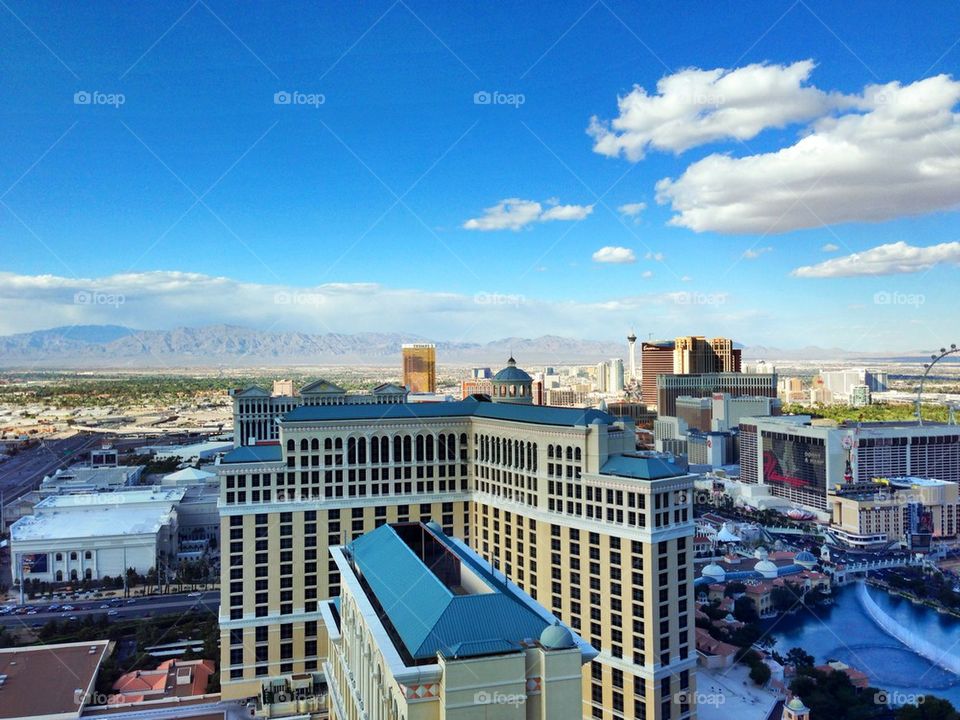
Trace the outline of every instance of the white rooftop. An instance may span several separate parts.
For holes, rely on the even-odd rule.
[[[164,493],[139,492],[98,494],[118,499],[133,495],[149,495],[138,503],[106,502],[91,494],[49,498],[36,506],[34,515],[23,517],[11,526],[11,539],[14,543],[47,540],[65,540],[120,535],[155,535],[162,526],[166,524],[177,503],[183,497],[184,489],[177,489]],[[74,502],[47,504],[49,500],[59,500],[66,499]],[[84,497],[91,500],[84,504]]]
[[[50,496],[36,505],[36,511],[47,510],[63,510],[67,511],[78,508],[131,506],[141,504],[175,504],[181,500],[187,489],[183,488],[152,487],[141,489],[112,492],[84,493]]]
[[[164,476],[163,481],[173,483],[194,481],[199,482],[203,482],[215,477],[217,474],[192,467],[188,467]]]

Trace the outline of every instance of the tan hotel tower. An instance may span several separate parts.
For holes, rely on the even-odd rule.
[[[633,422],[596,410],[533,406],[520,400],[529,397],[529,376],[515,366],[500,382],[519,386],[503,393],[515,402],[489,402],[474,397],[460,402],[306,406],[293,409],[280,422],[279,445],[236,448],[219,465],[222,548],[221,646],[223,699],[260,696],[291,684],[321,688],[328,640],[321,611],[327,599],[341,595],[341,569],[330,552],[385,524],[435,521],[446,535],[456,536],[600,652],[583,667],[582,718],[682,720],[696,715],[684,699],[694,695],[696,653],[694,645],[692,475],[663,457],[635,451]]]

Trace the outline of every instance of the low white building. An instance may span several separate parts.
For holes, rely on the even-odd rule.
[[[58,469],[54,474],[44,477],[39,488],[40,495],[44,497],[57,494],[88,493],[111,490],[118,490],[137,485],[144,469],[144,465],[122,466],[99,466],[75,465],[66,469]]]
[[[38,579],[42,581],[62,582],[122,575],[128,567],[142,574],[157,566],[158,555],[175,556],[178,549],[178,506],[187,491],[182,488],[157,488],[110,493],[95,493],[51,496],[35,506],[33,515],[21,518],[11,526],[11,547],[14,572],[20,580]]]
[[[183,462],[197,462],[201,460],[211,460],[219,454],[232,450],[235,444],[230,441],[208,441],[184,445],[143,446],[140,451],[153,455],[156,460],[178,459]]]

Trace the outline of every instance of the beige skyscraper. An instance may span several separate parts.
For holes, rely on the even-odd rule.
[[[452,671],[451,657],[483,679],[469,694],[498,692],[472,664],[482,661],[503,671],[503,691],[518,704],[501,706],[494,700],[468,717],[520,718],[552,697],[570,706],[577,694],[550,684],[578,674],[581,658],[541,636],[526,630],[517,636],[534,641],[516,649],[515,663],[486,659],[490,644],[463,646],[460,652],[399,659],[393,671],[356,671],[376,654],[363,638],[380,624],[423,629],[408,617],[433,608],[424,587],[411,585],[413,574],[386,557],[364,570],[363,561],[344,564],[343,550],[382,526],[435,522],[445,536],[463,538],[463,561],[477,569],[466,548],[492,567],[498,582],[509,581],[590,644],[597,653],[580,673],[581,703],[574,715],[601,720],[686,720],[696,712],[687,699],[695,696],[692,475],[654,454],[636,452],[634,423],[597,410],[469,400],[463,402],[302,406],[279,421],[279,445],[236,448],[218,466],[223,551],[220,613],[222,694],[225,699],[256,698],[263,708],[292,693],[310,714],[328,690],[344,708],[370,698],[365,707],[380,706],[379,684],[396,698],[389,717],[415,718],[412,707],[425,708],[439,692],[463,687],[462,679],[446,674],[436,681],[406,670],[440,663]],[[401,588],[404,603],[387,603],[398,617],[356,613],[360,591],[354,582],[358,568]],[[477,611],[476,620],[483,628],[507,615]],[[375,646],[390,653],[405,643],[381,638]],[[564,710],[547,710],[540,718],[565,718]],[[483,593],[469,603],[493,602]]]
[[[702,336],[684,336],[675,338],[673,374],[689,374],[723,372],[740,372],[739,351],[734,350],[732,340],[727,338],[713,338],[709,340]]]
[[[412,343],[402,345],[403,371],[403,385],[414,393],[436,392],[436,345],[427,343]]]

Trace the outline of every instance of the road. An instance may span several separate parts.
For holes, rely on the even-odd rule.
[[[77,434],[68,438],[57,440],[41,440],[37,446],[20,452],[0,465],[0,489],[5,503],[9,503],[37,487],[44,476],[52,473],[58,468],[68,466],[77,460],[79,456],[101,441],[102,437],[95,434]]]
[[[191,597],[187,594],[138,596],[133,604],[127,604],[127,600],[123,600],[121,604],[104,609],[99,606],[110,603],[108,599],[76,601],[64,601],[74,608],[68,611],[58,610],[51,612],[45,609],[55,603],[45,602],[28,602],[26,605],[37,610],[37,614],[11,614],[0,616],[0,627],[14,628],[45,624],[53,619],[62,621],[70,617],[81,619],[89,615],[100,616],[114,609],[117,615],[107,615],[110,621],[135,619],[165,614],[182,613],[187,611],[219,613],[220,590],[204,591],[197,597]]]

